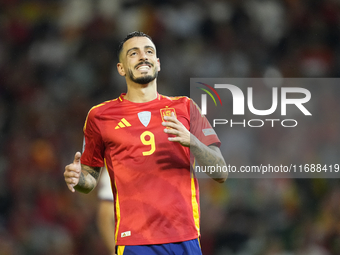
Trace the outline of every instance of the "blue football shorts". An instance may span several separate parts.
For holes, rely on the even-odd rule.
[[[160,244],[154,245],[146,245],[126,246],[117,246],[117,255],[202,255],[198,239],[194,239],[192,240],[175,243]]]

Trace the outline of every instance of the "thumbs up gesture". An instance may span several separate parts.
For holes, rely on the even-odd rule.
[[[69,189],[73,192],[75,192],[74,186],[75,186],[78,184],[81,172],[81,162],[80,164],[81,153],[79,152],[78,151],[75,155],[73,163],[70,164],[65,167],[65,170],[64,175],[65,181]]]

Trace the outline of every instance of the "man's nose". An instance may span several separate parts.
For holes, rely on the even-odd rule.
[[[147,60],[148,59],[146,53],[145,52],[141,52],[140,56],[140,60]]]

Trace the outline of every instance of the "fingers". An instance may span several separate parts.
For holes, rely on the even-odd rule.
[[[178,135],[174,136],[170,136],[169,135],[168,140],[172,142],[177,142],[181,144],[182,146],[189,147],[190,145],[190,138],[188,138],[188,136],[177,131],[178,133]],[[169,128],[167,131],[168,134],[169,130]]]
[[[169,129],[168,128],[164,129],[164,131],[165,133],[174,135],[179,136],[180,135],[180,131],[176,129]]]
[[[171,112],[171,116],[164,116],[164,120],[167,121],[174,122],[175,123],[179,123],[179,121],[178,120],[173,112]]]
[[[65,178],[65,181],[67,186],[70,191],[75,192],[74,185],[75,187],[78,183],[79,181],[79,177],[78,179],[76,178]]]
[[[67,184],[68,187],[71,192],[75,192],[74,186],[76,185],[71,184]]]
[[[178,124],[176,124],[172,122],[162,122],[162,125],[168,128],[172,128],[173,129],[178,127]]]
[[[79,152],[78,151],[75,155],[73,163],[68,165],[65,167],[64,178],[68,188],[69,188],[70,191],[75,192],[74,186],[75,186],[78,184],[81,172],[81,166],[80,161],[81,153]]]
[[[164,122],[162,122],[162,125],[166,127],[164,130],[165,133],[174,135],[178,136],[183,132],[182,127],[183,129],[183,124],[180,122],[178,120],[172,111],[171,116],[164,116]]]
[[[175,129],[179,127],[177,126],[181,124],[176,117],[172,111],[171,116],[164,116],[164,120],[166,121],[162,122],[162,125],[170,128],[175,128]]]
[[[74,164],[70,164],[66,166],[65,169],[64,175],[65,181],[70,191],[74,192],[74,186],[76,186],[78,184],[80,176],[80,171],[76,168]]]
[[[190,145],[190,133],[188,129],[177,119],[174,113],[171,113],[171,116],[164,116],[164,122],[162,122],[162,125],[166,127],[164,130],[164,132],[170,135],[174,135],[175,136],[170,136],[169,135],[168,140],[172,142],[177,142],[184,146],[189,147]]]

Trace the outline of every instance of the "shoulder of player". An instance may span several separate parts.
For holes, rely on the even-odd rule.
[[[100,115],[109,107],[111,107],[111,105],[115,105],[117,103],[117,99],[113,99],[113,100],[106,101],[100,104],[93,106],[89,111],[87,115],[83,129],[85,131],[87,127],[89,121],[93,121],[96,119],[100,119]]]
[[[89,111],[88,115],[90,115],[95,116],[99,114],[99,115],[108,108],[113,107],[118,103],[118,98],[114,98],[116,99],[109,100],[97,105],[93,106]]]
[[[172,102],[178,102],[187,103],[191,101],[192,100],[188,97],[186,96],[168,96],[160,95],[163,100],[168,100]]]

